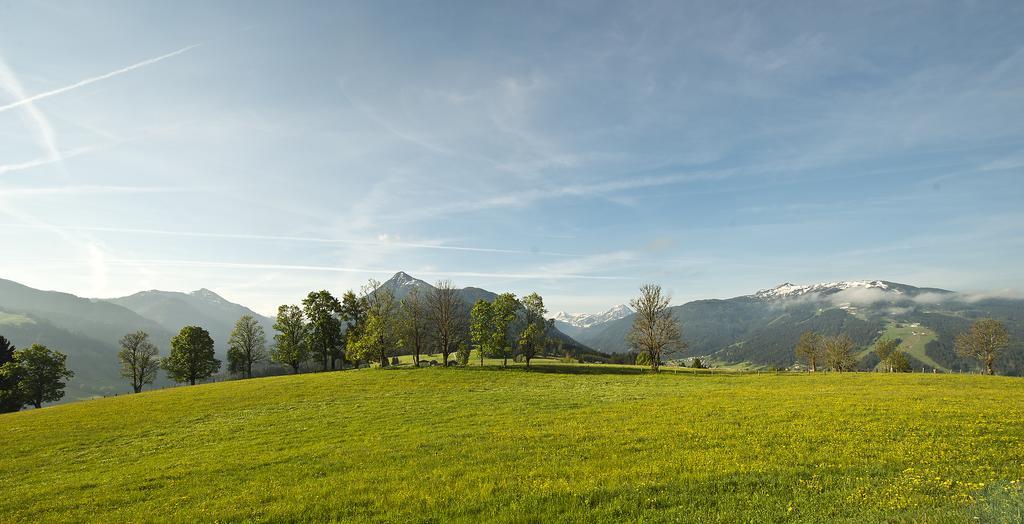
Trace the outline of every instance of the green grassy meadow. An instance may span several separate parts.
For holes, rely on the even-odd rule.
[[[664,372],[655,375],[630,367],[547,364],[533,370],[486,368],[369,369],[227,382],[79,402],[0,416],[0,522],[123,521],[386,521],[398,522],[673,521],[711,522],[822,521],[965,521],[1018,514],[1024,503],[1019,486],[1024,474],[1024,382],[1017,378],[920,374],[764,374]]]

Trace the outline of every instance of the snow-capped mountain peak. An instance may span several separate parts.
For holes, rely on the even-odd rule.
[[[414,286],[421,284],[423,282],[402,271],[399,271],[388,281],[397,287]]]
[[[623,304],[614,307],[602,313],[596,314],[585,313],[575,314],[569,314],[565,312],[558,312],[552,317],[554,320],[563,322],[579,328],[587,328],[607,322],[623,318],[632,314],[633,310],[627,305]]]
[[[893,287],[891,283],[879,280],[864,280],[860,281],[843,281],[802,285],[784,283],[773,288],[759,291],[752,296],[756,298],[768,299],[787,298],[800,296],[812,293],[823,294],[833,293],[851,289],[877,289],[883,291],[889,291],[897,293],[903,293],[900,289]]]

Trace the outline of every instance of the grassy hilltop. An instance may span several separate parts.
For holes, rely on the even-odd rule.
[[[320,520],[428,521],[600,521],[965,520],[973,516],[1019,515],[1021,502],[1018,480],[1024,479],[1024,398],[1020,378],[914,374],[695,374],[666,371],[655,376],[627,367],[546,364],[533,371],[480,368],[363,370],[236,381],[95,400],[0,416],[0,522],[101,521],[297,521]]]

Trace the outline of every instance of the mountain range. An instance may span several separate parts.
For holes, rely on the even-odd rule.
[[[614,307],[602,313],[593,314],[587,313],[570,314],[563,312],[558,312],[552,318],[555,322],[556,327],[571,336],[575,336],[583,331],[601,324],[626,317],[634,313],[630,306],[623,304]]]
[[[741,365],[753,367],[788,367],[794,363],[794,347],[803,331],[811,330],[827,335],[847,334],[861,347],[858,354],[861,369],[872,369],[878,362],[869,347],[881,337],[898,338],[914,369],[949,371],[977,369],[977,362],[956,356],[953,343],[956,335],[967,330],[973,321],[980,318],[994,318],[1005,322],[1011,337],[1011,346],[999,362],[1000,372],[1018,375],[1024,373],[1024,299],[972,296],[935,288],[923,288],[881,280],[832,282],[806,285],[784,284],[749,295],[721,300],[698,300],[670,308],[681,328],[687,347],[670,355],[674,360],[700,357],[717,365]],[[572,333],[580,342],[600,352],[613,353],[627,350],[625,340],[634,319],[631,315]]]
[[[726,299],[699,300],[671,307],[688,346],[667,356],[676,361],[698,356],[715,365],[758,367],[789,367],[795,362],[793,347],[802,332],[812,329],[824,335],[847,334],[859,345],[860,368],[869,369],[878,364],[869,347],[882,336],[898,338],[915,369],[949,371],[977,369],[977,363],[956,356],[952,340],[978,318],[995,318],[1006,323],[1013,343],[997,365],[1000,373],[1024,375],[1024,299],[964,295],[939,288],[923,288],[881,280],[796,285],[787,283],[749,295]],[[218,357],[224,359],[229,335],[237,318],[248,313],[258,320],[271,340],[273,320],[205,289],[184,293],[152,290],[112,299],[90,299],[59,292],[38,290],[0,278],[0,333],[20,348],[37,342],[69,354],[68,365],[76,374],[67,387],[67,400],[126,392],[130,389],[119,373],[118,340],[126,333],[144,329],[165,356],[171,336],[186,324],[206,327],[215,341]],[[625,339],[634,319],[629,306],[617,306],[604,313],[591,315],[556,314],[552,335],[562,341],[564,350],[593,361],[608,361],[611,354],[629,352]],[[427,292],[434,287],[401,271],[382,284],[402,299],[415,287]],[[494,300],[496,292],[468,286],[457,291],[468,309],[478,300]],[[162,374],[155,387],[169,384]]]

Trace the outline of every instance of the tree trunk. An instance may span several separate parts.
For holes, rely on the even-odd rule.
[[[385,354],[385,351],[382,346],[380,351],[380,355],[381,365],[382,368],[388,366],[388,363],[387,358]]]
[[[193,376],[194,377],[190,377],[190,385],[195,385],[196,381],[195,377]]]
[[[293,370],[293,374],[297,374],[299,370],[299,368],[298,364],[292,364]]]

